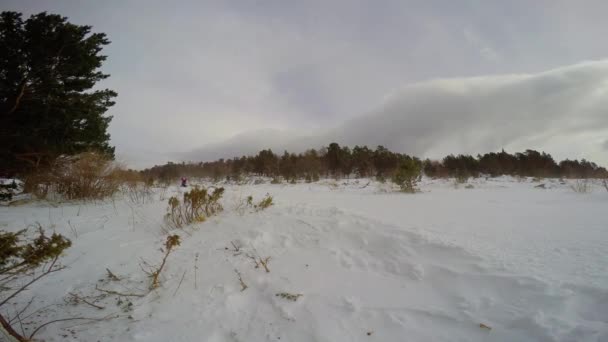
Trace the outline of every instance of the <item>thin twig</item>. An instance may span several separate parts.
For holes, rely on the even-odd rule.
[[[41,312],[42,312],[47,309],[54,306],[58,306],[61,304],[56,304],[50,304],[40,308],[30,313],[26,316],[21,319],[25,320]]]
[[[270,273],[270,271],[267,265],[270,259],[270,257],[267,257],[267,258],[263,260],[261,257],[259,260],[260,262],[264,268],[267,273]]]
[[[241,247],[237,247],[235,243],[232,241],[231,242],[231,243],[235,250],[235,252],[239,252],[240,248]]]
[[[25,336],[25,331],[24,329],[22,320],[21,320],[19,312],[16,312],[16,317],[18,320],[20,327],[22,335],[23,336]]]
[[[81,297],[76,294],[72,293],[69,293],[69,295],[73,297],[77,302],[80,301],[84,303],[94,307],[101,310],[106,308],[90,302]]]
[[[14,329],[2,315],[1,313],[0,316],[0,325],[9,336],[11,336],[20,342],[24,342],[28,341],[28,339],[21,335],[16,331]]]
[[[54,269],[53,268],[59,257],[60,256],[56,256],[52,261],[50,265],[46,271],[44,271],[39,275],[35,277],[29,282],[22,286],[17,290],[13,292],[10,296],[6,297],[1,303],[0,301],[0,307],[16,296],[23,291],[29,286],[43,277],[49,274],[63,269],[65,267],[61,267]]]
[[[109,279],[115,281],[120,281],[120,278],[113,273],[111,271],[109,268],[106,268],[106,269],[108,276]]]
[[[110,294],[127,297],[145,297],[145,295],[144,294],[126,293],[121,293],[116,291],[99,288],[96,284],[96,290]]]
[[[244,282],[240,273],[236,268],[235,271],[238,277],[241,287],[242,287],[241,292],[242,292],[248,288],[248,287]]]
[[[186,272],[185,270],[181,278],[177,288],[176,289],[173,295],[175,298],[175,294],[176,295],[178,291],[181,286],[181,285],[186,273]]]
[[[198,264],[197,266],[198,261],[199,253],[196,253],[195,256],[194,274],[194,286],[196,290],[197,288],[197,274]]]
[[[251,259],[252,259],[255,265],[256,270],[258,267],[259,269],[259,263],[255,257],[250,255],[246,255]]]
[[[140,268],[144,273],[150,277],[152,277],[154,272],[150,270],[154,268],[154,267],[147,262],[147,261],[142,258],[140,258],[140,262],[139,264]],[[145,269],[144,266],[148,268],[148,270]]]
[[[80,317],[66,318],[54,320],[45,323],[36,328],[33,332],[29,337],[30,340],[32,340],[36,333],[46,326],[47,326],[54,323],[65,321],[79,320],[98,321],[102,321],[108,319],[112,317],[107,316],[106,317],[100,318],[88,318]]]
[[[78,232],[76,228],[71,224],[70,220],[67,221],[72,233],[76,239],[78,236]]]
[[[36,297],[34,296],[32,296],[32,297],[28,303],[17,313],[17,316],[19,316],[25,312],[33,302]],[[11,323],[13,322],[15,318],[14,318],[10,320],[9,319],[9,323],[13,324]]]

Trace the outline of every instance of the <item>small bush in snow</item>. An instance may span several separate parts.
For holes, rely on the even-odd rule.
[[[412,193],[418,191],[417,187],[417,183],[420,178],[421,174],[421,169],[419,165],[412,159],[407,159],[402,162],[393,176],[393,182],[399,186],[403,192]]]
[[[12,200],[13,195],[16,191],[18,187],[15,181],[13,179],[13,181],[7,184],[0,184],[0,201],[8,201]]]
[[[470,176],[466,171],[461,171],[463,172],[458,172],[455,177],[455,183],[458,184],[466,184]]]
[[[267,194],[263,199],[256,203],[254,203],[253,196],[248,196],[244,199],[239,199],[236,205],[235,209],[239,215],[243,215],[246,211],[252,209],[256,211],[260,211],[266,209],[274,204],[273,197]]]
[[[219,202],[224,192],[224,188],[216,188],[210,193],[208,189],[195,187],[190,191],[184,193],[182,201],[174,196],[168,199],[169,208],[165,217],[166,221],[174,228],[180,228],[186,225],[198,222],[203,222],[206,218],[214,215],[223,210],[222,206]]]
[[[256,204],[254,204],[254,208],[256,211],[260,211],[266,209],[274,204],[273,202],[273,198],[271,195],[267,194],[266,195],[266,196]],[[251,198],[251,197],[252,196],[248,197]]]

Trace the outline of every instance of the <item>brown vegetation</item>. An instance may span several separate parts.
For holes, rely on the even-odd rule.
[[[168,211],[165,217],[166,222],[173,228],[180,228],[196,222],[203,222],[206,218],[214,215],[223,210],[222,206],[219,202],[224,192],[224,188],[216,188],[211,192],[204,188],[194,187],[191,191],[184,193],[182,201],[174,196],[168,199]]]
[[[123,181],[120,172],[121,168],[106,155],[93,152],[88,152],[72,156],[63,156],[56,159],[49,168],[29,175],[25,179],[24,191],[32,194],[39,199],[44,199],[48,198],[68,200],[100,200],[111,196],[118,192]]]

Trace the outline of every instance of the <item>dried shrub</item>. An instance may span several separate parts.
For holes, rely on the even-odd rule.
[[[577,179],[579,180],[575,180],[571,185],[570,183],[570,187],[574,192],[579,193],[587,193],[591,192],[592,188],[592,186],[588,180],[586,179]]]
[[[158,268],[151,273],[152,281],[150,288],[153,289],[159,287],[159,277],[166,263],[166,261],[169,255],[176,247],[180,245],[180,239],[179,235],[171,235],[167,237],[163,251],[164,255],[162,261]]]
[[[123,191],[129,200],[130,201],[135,204],[144,204],[151,201],[154,193],[152,189],[148,184],[143,182],[131,183],[130,182],[123,185]]]
[[[184,192],[182,202],[175,196],[168,199],[168,211],[164,218],[172,228],[179,228],[197,222],[203,222],[206,218],[214,215],[223,210],[222,206],[219,202],[224,192],[224,188],[216,188],[210,193],[208,189],[195,187],[190,192]]]
[[[119,191],[122,181],[118,174],[121,168],[106,155],[94,152],[87,152],[72,156],[62,156],[56,159],[48,170],[39,171],[26,177],[25,186],[25,191],[31,193],[38,198],[43,199],[51,196],[67,200],[99,200],[112,196]]]
[[[280,292],[282,293],[277,293],[276,296],[287,300],[295,302],[300,297],[304,295],[302,294],[295,294],[284,292]]]
[[[253,198],[251,195],[244,198],[240,198],[236,200],[235,209],[236,212],[240,215],[244,215],[244,214],[248,209],[253,208]]]
[[[140,174],[138,172],[129,170],[130,171],[122,171],[118,173],[118,177],[121,181],[122,184],[121,189],[128,200],[135,204],[144,204],[150,201],[154,192],[152,191],[153,179],[146,179]]]

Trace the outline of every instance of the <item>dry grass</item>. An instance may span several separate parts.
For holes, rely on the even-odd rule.
[[[574,192],[579,193],[587,193],[591,192],[592,188],[592,184],[586,179],[578,179],[573,182],[570,186],[570,187]]]
[[[49,169],[37,172],[26,177],[24,190],[32,194],[39,199],[88,200],[100,200],[112,196],[118,192],[123,181],[121,174],[122,168],[105,155],[93,152],[88,152],[73,156],[63,156],[56,159]]]
[[[135,171],[122,171],[118,173],[118,175],[122,182],[121,190],[129,201],[135,204],[144,204],[151,201],[154,193],[152,189],[153,182],[150,180],[145,180],[142,175]]]

